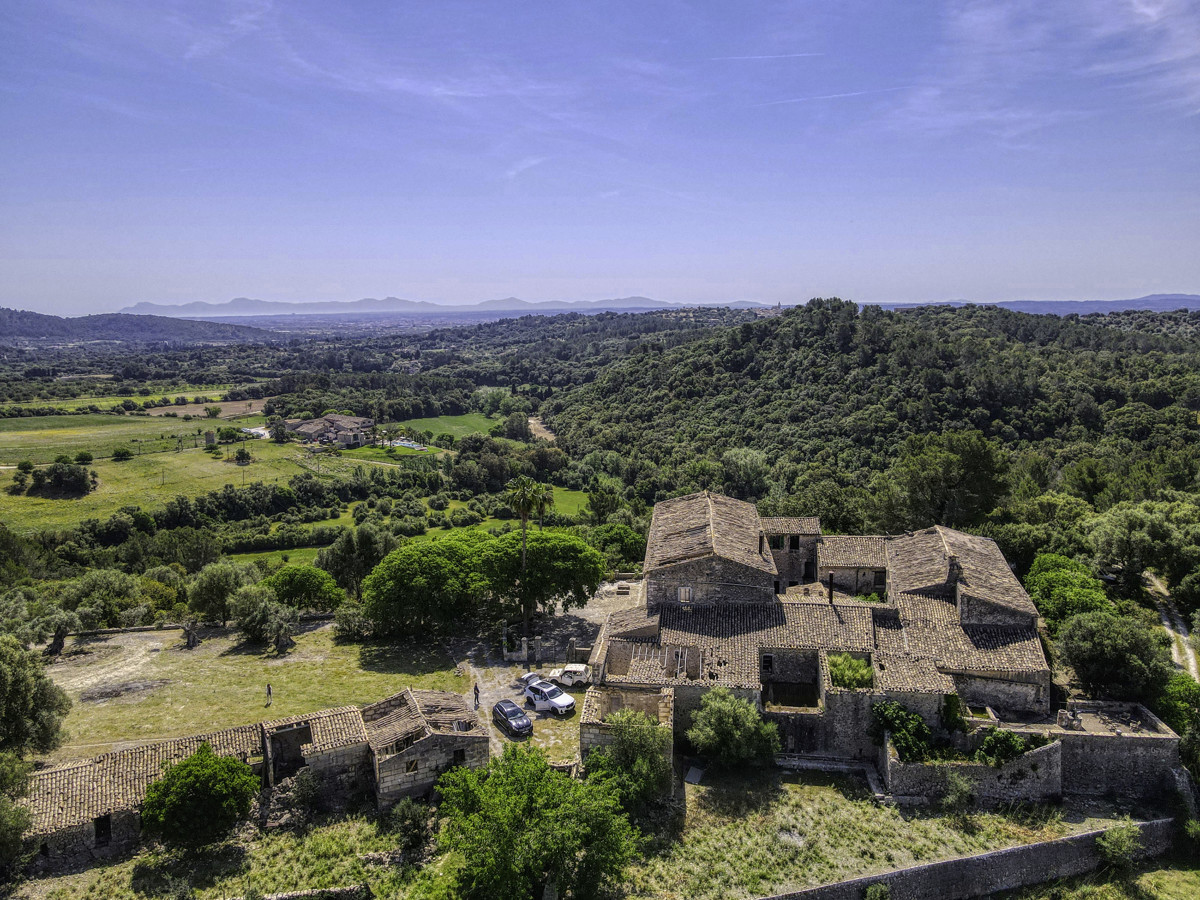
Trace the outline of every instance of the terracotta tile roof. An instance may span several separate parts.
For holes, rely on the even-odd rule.
[[[316,753],[367,742],[367,735],[360,710],[353,706],[345,706],[286,718],[263,723],[262,727],[268,736],[276,731],[303,724],[309,725],[312,732],[312,742],[301,747],[303,754]]]
[[[955,589],[950,580],[951,556],[956,559],[962,571],[958,579],[961,589],[971,597],[1020,613],[1036,617],[1036,609],[1010,568],[994,541],[939,526],[891,539],[887,546],[890,589],[910,593],[941,594],[953,593]]]
[[[769,552],[759,553],[761,530],[757,509],[751,504],[705,491],[656,503],[648,536],[644,571],[702,558],[716,556],[773,574],[778,574]]]
[[[820,535],[820,517],[761,517],[760,521],[763,533],[769,535]]]
[[[788,603],[766,604],[741,603],[724,605],[664,606],[661,610],[660,641],[652,642],[615,639],[610,643],[627,645],[632,660],[627,670],[607,673],[606,680],[616,683],[658,684],[688,684],[702,678],[706,683],[751,687],[759,684],[759,654],[761,649],[831,649],[869,652],[874,649],[871,609],[864,605],[845,606],[822,603]]]
[[[955,689],[952,679],[939,671],[934,660],[924,657],[901,653],[886,653],[880,652],[873,657],[873,664],[875,672],[875,687],[880,690],[897,692],[946,694],[953,693]]]
[[[138,808],[143,801],[147,787],[160,777],[166,764],[191,756],[203,743],[208,743],[218,755],[238,757],[244,761],[263,752],[261,725],[249,725],[217,732],[175,739],[114,752],[36,773],[31,776],[27,802],[32,818],[29,834],[40,835],[79,825],[90,824],[93,819],[111,812]]]
[[[1049,670],[1035,626],[962,625],[958,622],[953,604],[948,600],[924,595],[900,594],[896,599],[907,649],[932,658],[941,669],[960,672],[981,671],[995,671],[1039,673]]]
[[[474,709],[462,696],[451,692],[406,689],[400,693],[362,709],[370,744],[377,753],[396,752],[435,733],[449,731],[483,733],[482,726]],[[376,714],[385,710],[381,716]]]
[[[410,690],[411,695],[415,698],[419,711],[427,725],[434,731],[450,731],[465,732],[473,730],[480,731],[480,723],[473,707],[463,696],[453,692],[429,690]]]
[[[888,561],[886,546],[888,538],[880,536],[827,535],[821,538],[817,545],[818,568],[837,567],[886,568]]]

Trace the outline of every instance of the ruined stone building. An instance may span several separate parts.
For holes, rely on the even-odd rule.
[[[401,796],[428,794],[440,774],[455,766],[482,766],[488,761],[488,736],[472,706],[459,694],[408,689],[365,708],[347,706],[121,750],[33,773],[26,802],[33,820],[25,839],[38,850],[37,868],[53,868],[110,856],[129,850],[140,838],[140,808],[149,785],[160,778],[166,764],[187,758],[205,742],[219,755],[236,757],[251,766],[267,790],[306,767],[321,777],[329,789],[344,795],[357,789],[372,789],[380,806],[388,806]]]
[[[878,762],[879,750],[868,734],[872,706],[892,699],[924,717],[934,731],[941,729],[948,706],[966,711],[970,726],[1010,722],[1057,727],[1051,712],[1051,673],[1039,637],[1035,607],[994,542],[940,526],[897,536],[822,536],[815,518],[760,518],[754,505],[703,491],[655,505],[644,565],[644,604],[611,614],[601,630],[589,660],[598,679],[592,710],[606,709],[605,694],[672,693],[671,703],[655,701],[655,709],[669,710],[676,736],[685,732],[705,692],[719,685],[754,703],[778,726],[784,753]],[[828,661],[832,654],[848,654],[870,665],[871,687],[851,689],[833,684]],[[1165,740],[1144,744],[1163,751],[1148,779],[1159,783],[1178,762],[1176,735],[1143,710],[1147,729]]]

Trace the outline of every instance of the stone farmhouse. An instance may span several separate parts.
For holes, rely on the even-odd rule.
[[[315,419],[287,422],[287,429],[296,434],[306,443],[315,442],[335,445],[341,448],[354,448],[366,445],[370,439],[370,433],[375,424],[374,419],[336,414],[330,414]]]
[[[868,733],[873,705],[891,699],[921,715],[937,734],[957,709],[964,714],[968,733],[954,736],[970,752],[988,724],[1037,731],[1062,752],[1069,745],[1070,766],[1057,769],[1060,781],[1041,785],[1045,796],[1088,791],[1094,785],[1139,795],[1167,788],[1179,769],[1178,737],[1144,708],[1089,706],[1086,715],[1071,709],[1055,715],[1051,707],[1051,672],[1039,638],[1037,610],[993,541],[940,526],[896,536],[822,536],[818,518],[760,518],[754,505],[705,491],[656,504],[644,564],[644,604],[612,614],[601,629],[589,659],[596,679],[581,724],[599,742],[600,711],[634,704],[656,712],[659,723],[681,737],[706,691],[718,685],[757,705],[779,728],[784,755],[857,761],[899,781],[905,768],[874,744]],[[871,687],[850,689],[833,684],[829,658],[843,653],[870,664]]]
[[[347,706],[121,750],[33,773],[26,802],[33,820],[25,839],[39,851],[34,868],[51,869],[120,854],[136,844],[140,836],[140,808],[149,785],[161,777],[165,764],[186,758],[207,742],[218,755],[237,757],[252,767],[267,791],[306,767],[321,777],[329,790],[344,795],[357,790],[373,790],[378,804],[385,808],[401,797],[428,794],[441,774],[453,766],[482,767],[490,757],[488,735],[472,706],[459,694],[408,689],[364,708]]]

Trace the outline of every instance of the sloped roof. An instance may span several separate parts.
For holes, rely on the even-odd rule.
[[[941,669],[956,671],[999,671],[1033,673],[1046,671],[1048,667],[1036,629],[1031,626],[961,625],[952,601],[934,596],[911,594],[899,594],[896,601],[906,649],[934,659]]]
[[[769,553],[759,553],[761,529],[757,509],[751,504],[705,491],[661,502],[655,505],[647,542],[644,571],[712,556],[723,558],[772,574],[778,574]]]
[[[309,725],[312,733],[312,741],[301,748],[302,753],[322,752],[367,741],[367,735],[360,710],[354,705],[323,710],[314,713],[298,715],[263,723],[262,727],[269,736],[274,732],[301,725]]]
[[[925,530],[892,538],[887,545],[888,566],[892,589],[908,593],[945,594],[955,591],[949,579],[951,557],[955,557],[962,571],[958,579],[962,590],[974,598],[1034,617],[1037,610],[992,539],[969,535],[940,525]]]
[[[915,693],[949,694],[955,691],[953,680],[939,671],[934,660],[925,657],[909,654],[885,654],[881,652],[875,655],[873,662],[876,689],[885,691]]]
[[[820,535],[820,519],[816,517],[760,517],[761,527],[764,534],[773,535]]]
[[[363,717],[366,721],[366,730],[371,747],[379,754],[402,742],[413,743],[438,732],[452,731],[482,734],[482,729],[475,710],[461,695],[451,692],[407,689],[398,694],[363,708]],[[376,711],[388,709],[383,715],[375,716]]]
[[[161,777],[165,764],[187,758],[207,742],[218,755],[238,757],[244,761],[262,753],[262,727],[256,724],[211,733],[184,737],[113,752],[35,773],[31,777],[26,801],[32,818],[29,834],[36,835],[48,834],[66,828],[90,823],[96,818],[111,812],[136,808],[142,803],[148,786]]]
[[[886,546],[888,538],[879,536],[829,535],[821,538],[817,546],[818,567],[840,567],[885,568],[887,564]]]
[[[871,609],[864,605],[844,606],[825,603],[778,603],[681,606],[669,604],[661,608],[659,641],[630,641],[616,637],[609,644],[628,644],[632,662],[625,674],[607,674],[606,680],[614,682],[664,684],[710,683],[731,686],[756,686],[759,681],[759,654],[761,649],[827,649],[869,652],[874,648]]]

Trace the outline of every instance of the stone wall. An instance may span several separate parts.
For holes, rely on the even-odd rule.
[[[1047,669],[1041,676],[1026,682],[1019,680],[1021,676],[1014,673],[997,673],[977,672],[952,674],[956,690],[963,702],[972,706],[987,706],[1012,712],[1044,712],[1049,709],[1050,687],[1050,673]]]
[[[305,761],[315,774],[344,793],[348,793],[368,783],[372,767],[372,759],[369,743],[363,742],[319,753],[313,753],[306,756]]]
[[[790,584],[800,584],[813,581],[816,574],[816,536],[799,536],[799,550],[791,550],[791,536],[783,535],[783,549],[771,549],[771,555],[778,571],[778,578],[783,590]]]
[[[971,624],[1028,627],[1036,627],[1036,616],[1010,609],[971,595],[960,582],[956,587],[957,604],[959,609],[960,621],[964,624]]]
[[[862,900],[867,888],[874,884],[887,884],[891,900],[965,900],[1082,874],[1097,869],[1103,861],[1095,842],[1104,829],[1049,841],[916,866],[779,895],[765,900]],[[1145,856],[1158,856],[1170,849],[1174,834],[1174,820],[1164,819],[1140,824]]]
[[[667,730],[668,738],[665,753],[669,761],[673,757],[674,691],[669,687],[657,691],[649,689],[622,689],[609,687],[604,689],[590,688],[586,693],[580,719],[580,760],[585,762],[591,750],[608,745],[613,739],[612,727],[603,721],[608,715],[621,709],[634,709],[645,714],[659,724],[652,726]]]
[[[691,587],[693,602],[711,602],[723,600],[766,602],[774,599],[774,582],[777,576],[765,571],[718,557],[708,557],[653,569],[645,575],[647,605],[679,601],[678,587]]]
[[[828,586],[830,576],[832,575],[835,589],[850,594],[858,594],[869,595],[873,593],[883,594],[886,590],[886,584],[875,585],[875,573],[884,569],[857,567],[819,567],[818,574],[818,580],[822,586]]]
[[[776,649],[764,647],[759,650],[760,668],[764,682],[771,681],[793,683],[817,684],[819,675],[819,650]],[[768,673],[762,663],[762,656],[771,656],[771,671]]]
[[[880,752],[880,769],[890,793],[899,801],[924,801],[938,799],[946,792],[950,772],[960,774],[971,783],[977,801],[985,805],[1013,802],[1040,802],[1061,798],[1063,776],[1062,743],[1056,742],[1030,751],[998,768],[978,762],[902,763],[889,741],[885,750]]]
[[[35,836],[28,840],[36,854],[29,866],[30,871],[36,873],[86,865],[92,861],[110,858],[131,851],[140,841],[141,822],[139,813],[135,810],[114,810],[108,817],[110,827],[107,843],[97,843],[96,822],[83,824],[58,831],[48,835]]]
[[[389,806],[403,796],[418,796],[429,793],[442,773],[457,765],[472,768],[485,766],[490,756],[488,737],[480,733],[449,732],[430,735],[400,753],[382,760],[376,758],[375,769],[378,804],[382,807]],[[462,751],[462,760],[455,761],[455,751]]]
[[[682,737],[691,726],[694,713],[700,708],[702,698],[710,689],[709,685],[701,683],[694,685],[677,685],[672,688],[674,696],[673,706],[674,722],[675,737]],[[742,688],[730,688],[730,692],[736,697],[758,705],[760,700],[760,691],[756,689]]]

